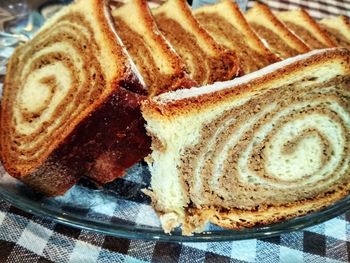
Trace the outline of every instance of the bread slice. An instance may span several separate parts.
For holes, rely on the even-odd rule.
[[[272,12],[267,5],[257,2],[254,6],[247,11],[245,15],[246,18],[252,27],[259,36],[266,41],[271,51],[278,55],[283,59],[310,51],[309,47],[296,35],[287,28]]]
[[[112,14],[116,27],[117,32],[127,49],[143,78],[148,88],[148,95],[152,96],[172,90],[191,87],[197,84],[186,74],[184,64],[181,59],[159,31],[157,27],[145,0],[128,0],[121,6],[113,10]]]
[[[139,108],[140,100],[145,98],[135,93],[146,93],[144,87],[134,71],[132,64],[114,30],[103,0],[80,0],[64,8],[48,21],[32,40],[17,48],[8,63],[1,106],[0,154],[3,165],[9,174],[21,180],[38,191],[47,195],[59,195],[65,193],[85,172],[97,170],[106,157],[114,156],[110,164],[114,169],[114,174],[121,175],[125,169],[141,159],[148,152],[149,142],[145,134],[142,117]]]
[[[325,207],[347,195],[350,189],[350,89],[350,51],[344,48],[318,50],[279,62],[237,79],[212,85],[164,94],[143,102],[142,111],[147,123],[147,130],[152,136],[152,154],[147,158],[152,176],[150,195],[166,232],[181,224],[184,234],[202,230],[205,223],[210,222],[229,228],[251,227],[258,224],[267,224],[302,215]]]
[[[183,60],[192,78],[199,84],[206,84],[231,79],[237,75],[239,68],[237,57],[235,53],[227,50],[216,42],[200,25],[193,15],[190,8],[185,0],[169,0],[156,9],[151,9],[160,30],[169,41]]]
[[[318,49],[336,47],[336,43],[331,39],[327,32],[325,32],[311,16],[303,9],[297,9],[293,10],[278,12],[276,14],[279,19],[285,23],[287,27],[297,35],[312,49]]]
[[[240,59],[241,74],[246,74],[257,70],[275,62],[279,61],[279,58],[266,47],[249,25],[237,4],[229,0],[225,0],[216,4],[204,6],[193,11],[195,17],[200,23],[211,35],[218,43],[235,52]]]
[[[332,39],[337,45],[338,46],[345,47],[349,49],[350,49],[350,20],[348,17],[344,16],[339,16],[337,17],[333,17],[322,19],[319,23],[322,28],[327,32]]]

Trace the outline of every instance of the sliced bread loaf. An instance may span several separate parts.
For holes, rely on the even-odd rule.
[[[143,115],[147,122],[147,130],[152,136],[152,154],[147,158],[152,176],[151,189],[148,193],[152,198],[154,207],[159,212],[164,231],[169,232],[175,227],[182,224],[183,234],[189,234],[202,230],[205,223],[210,222],[229,228],[239,228],[276,222],[318,210],[346,196],[350,190],[350,89],[350,50],[340,48],[315,51],[279,62],[237,79],[212,85],[167,93],[146,101],[142,105]]]
[[[270,50],[279,56],[283,59],[307,52],[311,49],[296,35],[287,28],[284,23],[277,18],[269,8],[268,6],[262,3],[258,2],[251,8],[246,12],[245,16],[248,21],[252,27],[259,36],[266,41]]]

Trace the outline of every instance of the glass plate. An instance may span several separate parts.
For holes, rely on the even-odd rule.
[[[138,239],[190,242],[239,240],[243,239],[268,237],[308,227],[325,221],[343,213],[350,208],[350,196],[321,211],[280,223],[271,225],[239,230],[226,230],[213,225],[208,225],[205,232],[191,236],[182,236],[179,228],[170,235],[164,233],[160,226],[160,223],[156,214],[150,205],[150,200],[141,190],[149,187],[150,175],[145,163],[139,163],[127,171],[126,176],[106,185],[102,188],[97,188],[87,180],[82,180],[63,196],[54,198],[45,198],[35,193],[20,182],[8,175],[0,164],[0,198],[25,211],[36,215],[45,217],[70,226],[120,237]],[[42,24],[45,18],[59,8],[60,4],[68,2],[62,0],[49,5],[40,0],[28,1],[10,0],[0,4],[0,85],[5,73],[6,60],[13,51],[15,46],[22,42],[27,41]]]
[[[67,225],[110,235],[127,238],[138,239],[191,242],[239,240],[243,239],[269,237],[305,228],[325,221],[341,214],[348,210],[350,206],[350,196],[321,211],[280,223],[271,225],[239,230],[228,230],[209,224],[205,232],[191,236],[182,236],[179,228],[170,235],[164,233],[156,214],[150,205],[150,199],[140,191],[149,186],[150,176],[146,164],[140,163],[130,169],[124,178],[118,179],[100,189],[95,188],[89,181],[82,180],[63,196],[52,198],[45,198],[33,192],[22,183],[8,175],[0,165],[0,197],[16,207],[33,214],[49,218]]]

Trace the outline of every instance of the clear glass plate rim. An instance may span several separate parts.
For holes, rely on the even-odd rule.
[[[107,223],[92,221],[85,219],[75,217],[73,213],[62,213],[39,206],[35,201],[31,201],[20,196],[13,196],[1,187],[0,196],[1,198],[16,207],[37,216],[51,219],[55,221],[71,227],[97,232],[97,233],[130,239],[155,240],[171,242],[199,242],[230,241],[247,239],[272,237],[281,234],[299,230],[322,223],[326,221],[342,214],[350,208],[350,195],[319,212],[315,212],[279,223],[251,228],[247,228],[240,230],[223,230],[219,232],[207,232],[200,234],[196,234],[192,236],[184,236],[179,232],[172,233],[171,235],[165,233],[161,230],[155,230],[151,227],[143,226],[132,226],[117,224],[113,226]]]
[[[0,197],[14,206],[25,211],[41,217],[49,218],[57,222],[76,228],[89,230],[103,234],[116,236],[131,239],[156,240],[172,242],[187,242],[226,241],[270,237],[289,232],[299,230],[318,224],[342,214],[350,209],[350,195],[320,211],[276,224],[240,230],[225,230],[205,233],[192,236],[182,236],[179,231],[170,235],[164,233],[161,229],[155,231],[155,228],[144,226],[136,226],[117,224],[112,225],[110,222],[95,221],[79,218],[73,213],[68,212],[64,214],[60,213],[56,210],[51,210],[42,206],[34,201],[22,196],[16,196],[12,194],[4,188],[0,186]]]

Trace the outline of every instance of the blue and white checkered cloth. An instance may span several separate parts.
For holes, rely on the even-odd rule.
[[[279,236],[270,238],[227,242],[183,243],[172,243],[136,240],[130,240],[98,234],[61,225],[52,221],[37,217],[19,210],[0,200],[0,262],[8,263],[19,262],[54,262],[63,263],[67,262],[80,263],[135,262],[262,262],[348,262],[350,258],[350,212],[321,224],[308,228],[303,231],[283,234]]]

